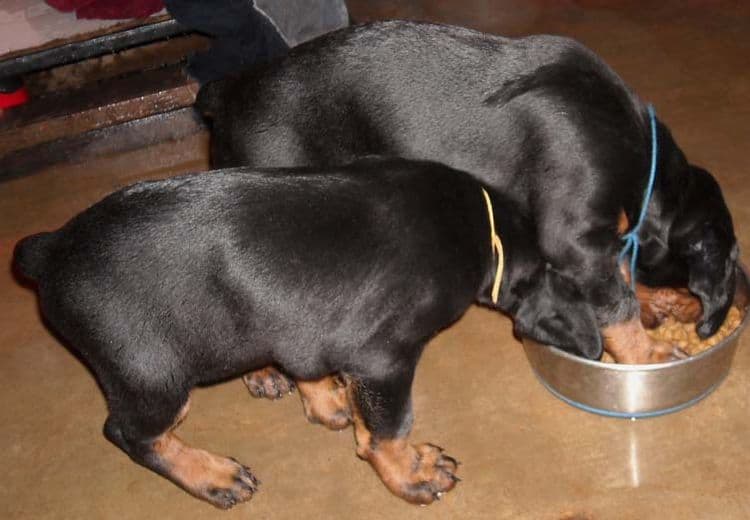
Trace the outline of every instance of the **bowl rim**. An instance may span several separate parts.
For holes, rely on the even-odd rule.
[[[750,305],[745,310],[745,316],[737,327],[726,337],[710,348],[696,355],[683,359],[661,363],[639,364],[629,364],[607,363],[600,361],[588,359],[570,353],[552,345],[543,345],[529,338],[523,338],[523,343],[529,343],[548,350],[553,354],[573,362],[597,368],[619,372],[630,372],[663,370],[699,362],[704,359],[712,356],[731,345],[748,325],[750,321]],[[750,276],[744,264],[737,264],[748,282],[750,282]]]

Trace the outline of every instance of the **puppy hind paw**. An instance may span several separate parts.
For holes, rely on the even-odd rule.
[[[308,421],[314,424],[321,424],[332,430],[340,430],[349,426],[352,422],[352,413],[347,396],[346,384],[335,376],[329,376],[316,381],[300,381],[298,385],[302,400],[304,411]]]
[[[289,378],[274,367],[270,366],[244,375],[242,378],[250,394],[256,398],[267,398],[273,400],[278,399],[293,392],[296,386],[293,380]]]

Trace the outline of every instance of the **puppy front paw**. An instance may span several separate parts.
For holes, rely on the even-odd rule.
[[[654,328],[658,326],[668,317],[672,317],[682,323],[693,323],[699,320],[702,315],[702,307],[699,299],[694,296],[686,289],[660,288],[638,288],[637,292],[641,306],[641,315],[642,321],[647,328]]]
[[[688,356],[682,349],[677,346],[667,342],[654,339],[647,334],[639,319],[632,319],[625,322],[617,323],[607,327],[602,330],[605,341],[605,348],[617,363],[628,364],[646,364],[666,362],[684,358]]]
[[[460,480],[455,474],[459,463],[453,458],[445,454],[442,448],[428,443],[413,446],[401,441],[378,441],[366,456],[385,484],[393,493],[411,503],[425,505],[440,499],[443,494],[453,489]]]
[[[445,454],[443,449],[432,444],[425,443],[413,447],[419,456],[417,466],[412,473],[411,478],[404,491],[409,496],[408,501],[423,504],[428,504],[435,500],[440,500],[443,494],[453,489],[460,480],[455,474],[459,463],[452,457]]]
[[[660,363],[674,361],[688,358],[689,354],[684,351],[680,347],[667,342],[659,341],[655,341],[646,362],[649,363]]]
[[[160,436],[154,441],[148,460],[153,468],[195,496],[204,500],[221,509],[228,509],[239,503],[250,500],[256,492],[260,483],[247,467],[230,457],[219,456],[201,449],[197,449],[185,444],[175,435],[169,432]]]
[[[229,476],[224,477],[223,482],[219,481],[207,487],[199,492],[200,498],[203,498],[217,507],[223,509],[228,509],[239,503],[249,500],[257,491],[259,483],[258,479],[251,473],[249,469],[230,457],[229,463],[233,463],[235,467],[229,470]]]

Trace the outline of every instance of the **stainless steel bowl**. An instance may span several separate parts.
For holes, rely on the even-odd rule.
[[[745,311],[742,322],[735,331],[713,347],[695,356],[686,359],[666,363],[645,365],[620,365],[588,360],[568,353],[554,347],[542,345],[524,337],[523,342],[526,355],[539,381],[554,395],[567,403],[584,410],[602,415],[627,418],[644,418],[670,413],[689,407],[707,396],[718,387],[728,373],[742,332],[750,320],[750,312]],[[749,274],[742,268],[743,283],[738,283],[738,290],[747,291]]]

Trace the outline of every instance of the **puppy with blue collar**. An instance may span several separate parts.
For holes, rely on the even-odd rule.
[[[642,325],[637,296],[621,274],[617,257],[623,243],[616,227],[622,212],[637,233],[639,254],[633,254],[632,273],[645,285],[687,288],[701,303],[695,331],[704,339],[714,334],[723,322],[736,292],[739,250],[732,221],[719,185],[710,173],[690,163],[663,121],[650,114],[647,106],[598,55],[572,39],[542,34],[512,39],[447,25],[396,20],[351,26],[293,48],[284,59],[201,88],[196,105],[212,126],[212,166],[301,166],[338,164],[367,153],[437,161],[474,175],[497,193],[503,192],[530,219],[542,256],[557,270],[576,282],[578,290],[594,309],[598,326],[607,346],[624,363],[664,362],[675,355],[652,341]]]

